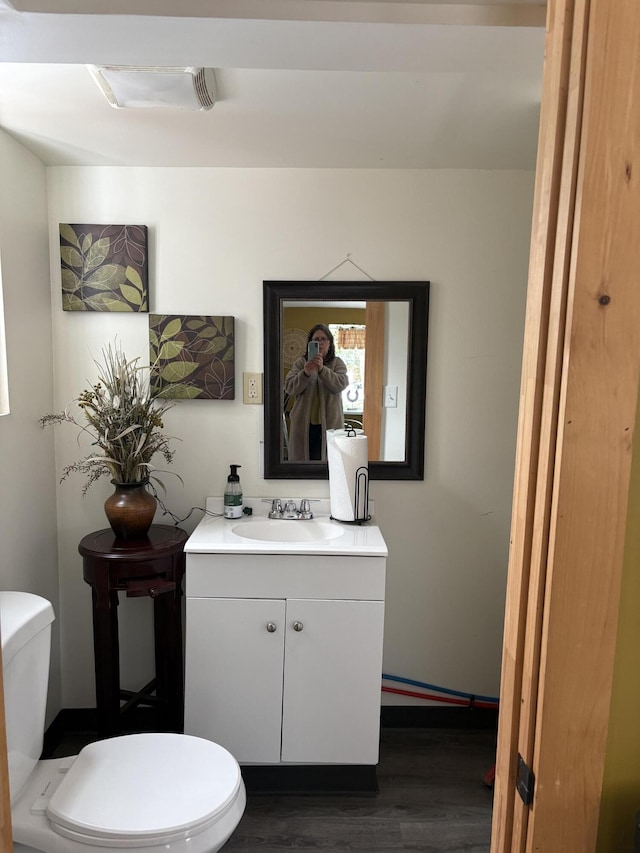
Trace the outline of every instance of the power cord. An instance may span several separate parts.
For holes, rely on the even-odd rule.
[[[155,498],[162,512],[162,516],[168,516],[172,519],[175,526],[178,526],[190,518],[190,517],[194,511],[201,511],[205,516],[214,517],[222,517],[223,513],[209,511],[205,508],[194,506],[190,509],[186,516],[181,519],[170,510],[159,495],[157,490],[153,484],[149,483],[150,490]]]

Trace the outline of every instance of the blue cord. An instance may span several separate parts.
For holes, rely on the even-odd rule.
[[[464,698],[495,703],[499,703],[499,698],[467,693],[451,689],[439,687],[435,685],[397,676],[382,673],[382,679],[406,684],[436,691],[446,694]]]

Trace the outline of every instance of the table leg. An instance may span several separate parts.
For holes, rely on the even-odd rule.
[[[98,733],[102,736],[117,734],[120,729],[120,685],[118,623],[118,591],[112,591],[106,595],[102,595],[92,587],[94,647],[97,717]]]
[[[184,690],[183,683],[181,589],[178,588],[174,591],[160,595],[154,601],[154,627],[157,688],[156,695],[165,702],[167,728],[180,733],[184,730]]]

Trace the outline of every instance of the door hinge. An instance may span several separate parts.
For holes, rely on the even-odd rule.
[[[531,805],[533,800],[535,784],[535,777],[533,772],[528,766],[520,754],[518,754],[516,785],[517,790],[522,800],[525,805]]]

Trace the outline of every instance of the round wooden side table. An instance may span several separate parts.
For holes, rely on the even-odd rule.
[[[179,528],[166,525],[153,525],[145,539],[130,541],[118,539],[110,528],[90,533],[81,540],[78,549],[83,558],[83,577],[92,589],[94,649],[98,733],[102,735],[112,735],[121,732],[122,715],[140,704],[154,706],[158,711],[157,728],[182,733],[184,725],[184,700],[182,634],[182,584],[185,567],[184,546],[189,534]],[[124,591],[128,597],[151,596],[154,605],[155,677],[136,693],[120,689],[118,622],[118,595]]]

